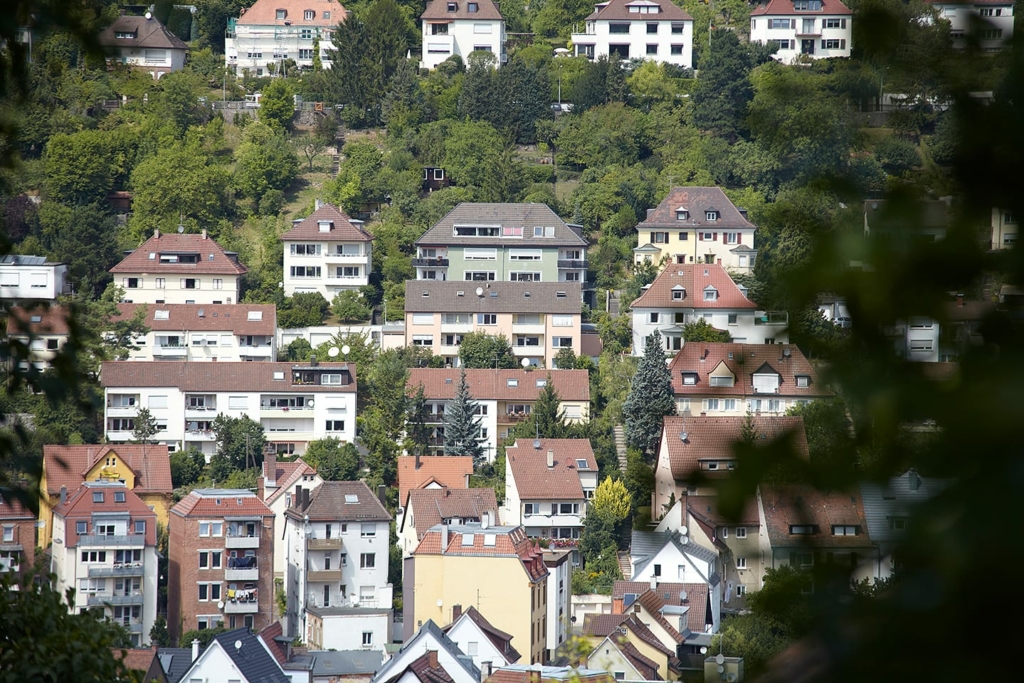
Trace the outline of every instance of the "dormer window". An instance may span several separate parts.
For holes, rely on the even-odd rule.
[[[134,39],[137,35],[133,32],[115,32],[115,39]]]
[[[805,375],[797,375],[796,378],[796,383],[797,387],[801,388],[805,388],[809,386],[810,381],[810,377]]]
[[[717,301],[718,297],[718,293],[716,289],[712,287],[709,287],[704,290],[703,295],[703,301]]]
[[[275,16],[276,20],[282,20],[286,19],[287,15],[287,9],[276,9]]]
[[[478,12],[478,3],[474,2],[470,2],[466,5],[469,13],[474,13]]]
[[[315,10],[304,10],[304,21],[313,21],[315,18]]]
[[[697,377],[696,373],[682,373],[683,385],[695,385],[697,382]]]
[[[680,221],[687,220],[689,219],[689,214],[688,210],[680,208],[676,210],[676,219]]]
[[[705,212],[705,216],[707,221],[717,221],[719,217],[719,212],[716,210],[710,210]]]
[[[330,232],[333,228],[333,221],[318,221],[318,228],[320,233],[325,233]]]
[[[42,319],[42,316],[38,315],[34,315],[30,316],[30,322],[33,323],[41,323]]]
[[[822,11],[822,0],[793,0],[793,7],[795,11]]]
[[[685,295],[685,290],[682,286],[676,285],[672,290],[672,301],[682,301]]]
[[[447,5],[447,11],[450,12],[457,12],[458,8],[458,4],[455,2],[448,2]]]

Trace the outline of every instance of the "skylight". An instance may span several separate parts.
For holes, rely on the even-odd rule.
[[[345,504],[354,504],[358,503],[358,496],[355,494],[345,494]]]

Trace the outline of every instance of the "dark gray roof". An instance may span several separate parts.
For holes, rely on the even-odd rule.
[[[248,683],[290,683],[290,679],[286,676],[277,662],[253,633],[245,627],[226,632],[214,638],[225,651]]]
[[[532,312],[560,314],[581,314],[581,284],[577,282],[482,282],[460,281],[412,280],[406,282],[405,297],[405,312],[484,313],[525,313]],[[482,296],[477,295],[477,289],[482,289]]]
[[[366,484],[360,481],[326,481],[312,492],[308,508],[300,512],[294,508],[287,509],[286,514],[299,518],[306,516],[313,521],[391,521],[391,516]]]
[[[388,614],[392,611],[387,608],[373,608],[353,606],[346,607],[342,606],[321,607],[307,606],[305,610],[317,616],[322,617],[328,616],[373,615]]]
[[[45,257],[28,255],[12,255],[8,254],[0,257],[0,263],[7,265],[15,265],[36,266],[50,264]]]
[[[167,683],[178,683],[191,666],[192,662],[191,649],[187,648],[158,648],[157,655],[161,666],[167,679]]]
[[[432,227],[415,243],[419,246],[443,245],[468,247],[477,246],[517,246],[530,247],[587,246],[587,241],[574,231],[546,204],[532,203],[460,203]],[[521,236],[469,237],[455,234],[455,226],[465,226],[511,228],[523,228]],[[554,227],[554,237],[534,237],[534,227]]]
[[[728,198],[720,187],[675,187],[655,209],[650,209],[644,221],[637,225],[638,230],[654,228],[674,229],[689,228],[711,228],[721,231],[727,229],[743,229],[750,230],[756,228]],[[714,221],[706,221],[706,211],[718,211],[718,218]],[[688,211],[687,219],[680,220],[676,212],[681,209]],[[641,17],[651,15],[637,15]]]
[[[313,659],[312,676],[338,676],[358,674],[374,674],[382,668],[383,664],[381,651],[358,650],[354,651],[309,651]]]
[[[99,44],[105,48],[118,48],[122,47],[143,48],[157,48],[185,50],[189,49],[188,45],[170,31],[160,22],[153,17],[147,18],[143,16],[121,15],[114,22],[100,33],[98,37]],[[117,34],[132,34],[133,38],[117,38]]]
[[[389,680],[393,675],[400,672],[396,667],[403,653],[411,649],[416,652],[420,640],[431,636],[440,648],[444,648],[455,660],[459,662],[471,679],[476,681],[480,680],[480,671],[471,658],[464,654],[454,641],[449,638],[434,621],[428,619],[411,639],[379,670],[372,680],[373,683]]]
[[[643,560],[634,568],[634,576],[642,572],[662,548],[671,543],[682,553],[712,564],[712,572],[718,557],[717,552],[690,541],[684,543],[682,535],[674,531],[655,532],[634,530],[632,534],[630,550],[631,559],[639,559]],[[709,577],[710,582],[713,577]]]
[[[872,542],[891,542],[900,540],[904,532],[894,531],[890,522],[891,517],[905,517],[909,515],[913,507],[937,495],[952,484],[952,480],[922,477],[912,470],[897,477],[890,478],[887,487],[872,483],[862,483],[860,487],[868,536]],[[915,477],[918,484],[916,489],[911,488]]]

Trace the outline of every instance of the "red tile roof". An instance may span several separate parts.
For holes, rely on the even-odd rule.
[[[8,310],[7,335],[65,335],[69,333],[68,320],[67,322],[68,312],[65,308],[58,306],[39,306],[28,309],[16,306]]]
[[[549,574],[543,560],[543,550],[533,544],[527,537],[523,528],[504,526],[483,528],[479,525],[453,525],[448,528],[448,546],[442,550],[442,531],[437,527],[428,530],[413,555],[488,556],[503,558],[518,557],[531,581],[537,581]],[[472,543],[464,543],[464,536],[472,535]],[[494,544],[485,543],[493,536]]]
[[[269,505],[282,495],[284,495],[289,488],[304,475],[311,474],[316,474],[316,469],[306,463],[300,458],[290,462],[276,462],[275,469],[275,478],[277,487],[270,495],[265,497],[265,502]],[[263,474],[266,475],[267,460],[263,464]]]
[[[398,460],[399,500],[400,505],[405,505],[410,490],[419,488],[433,480],[441,486],[453,489],[468,489],[468,476],[473,473],[473,456],[422,456],[418,459],[413,456],[400,456]]]
[[[655,209],[650,210],[644,221],[637,225],[637,229],[664,228],[668,229],[689,228],[699,228],[723,230],[730,229],[754,230],[755,226],[745,218],[719,187],[674,187]],[[706,211],[718,211],[718,219],[710,222],[706,218]],[[685,209],[689,215],[684,221],[677,218],[678,209]]]
[[[375,239],[360,226],[352,223],[349,216],[332,204],[324,203],[310,215],[296,224],[279,239],[283,241],[340,242],[367,242]],[[321,232],[319,222],[329,222],[332,228],[327,232]]]
[[[649,590],[638,597],[637,601],[668,634],[677,643],[682,643],[684,638],[680,632],[666,620],[661,611],[666,603],[660,594]]]
[[[467,385],[473,398],[477,400],[536,401],[543,388],[538,382],[546,381],[548,376],[561,401],[590,401],[589,376],[587,370],[564,370],[528,371],[523,369],[507,370],[467,369],[466,374]],[[418,386],[423,386],[426,398],[430,400],[449,400],[453,398],[460,379],[460,369],[412,368],[407,383],[410,394],[414,394]],[[515,380],[516,386],[509,386],[509,380]]]
[[[514,479],[520,500],[583,499],[584,495],[579,476],[580,471],[599,471],[589,439],[540,439],[540,448],[535,448],[534,440],[518,438],[514,445],[506,449],[506,464]],[[552,468],[547,468],[547,454],[549,450],[554,451]],[[580,468],[577,461],[586,461],[587,469]]]
[[[452,20],[456,19],[471,20],[502,20],[502,16],[497,6],[490,0],[456,0],[457,12],[447,12],[448,0],[434,0],[429,3],[421,16],[422,20]],[[470,14],[468,6],[470,1],[478,5],[478,11]]]
[[[664,418],[662,447],[667,446],[667,455],[673,478],[678,481],[687,481],[699,468],[705,476],[726,475],[728,471],[727,463],[737,460],[731,447],[741,438],[746,416],[726,417],[686,417],[671,416]],[[761,417],[752,418],[758,441],[771,442],[787,433],[792,433],[795,448],[800,456],[808,458],[808,448],[802,417],[797,416]],[[709,461],[719,462],[718,469],[710,471],[700,465]],[[680,438],[683,432],[687,437],[685,442]],[[659,452],[659,459],[665,456]]]
[[[278,664],[283,665],[287,662],[286,654],[279,643],[275,639],[283,635],[283,628],[280,621],[276,621],[261,630],[258,635]]]
[[[19,501],[9,496],[8,497],[0,496],[0,520],[35,519],[35,515]]]
[[[755,526],[759,525],[759,518],[756,499],[752,496],[747,499],[739,519],[728,519],[719,513],[717,496],[709,495],[688,495],[686,499],[687,511],[699,520],[705,522],[713,527],[740,524],[751,525]]]
[[[367,485],[361,481],[325,481],[311,493],[309,505],[300,512],[295,506],[286,511],[286,515],[298,518],[307,518],[313,521],[339,521],[344,522],[365,521],[390,521],[392,517]]]
[[[134,492],[139,493],[161,493],[170,494],[173,490],[167,445],[158,444],[99,444],[95,445],[44,445],[44,458],[43,465],[47,489],[45,493],[51,496],[58,496],[63,485],[69,493],[78,489],[85,480],[86,474],[99,462],[107,457],[116,456],[134,472],[136,477]]]
[[[691,342],[684,345],[670,363],[669,368],[672,379],[673,394],[681,398],[689,395],[712,396],[740,396],[752,398],[798,397],[810,399],[833,397],[833,393],[820,380],[817,373],[795,344],[747,344]],[[756,394],[753,384],[753,376],[766,362],[780,377],[778,394]],[[709,375],[722,363],[735,377],[734,386],[711,386]],[[683,374],[696,374],[696,384],[683,384]],[[797,386],[797,376],[806,376],[808,387]],[[784,356],[788,350],[789,357]]]
[[[195,489],[171,509],[171,513],[181,517],[235,517],[248,516],[273,517],[274,513],[257,497],[251,491],[232,489]]]
[[[239,263],[236,256],[231,256],[214,240],[199,234],[162,233],[153,236],[108,271],[112,273],[165,275],[166,274],[176,275],[181,274],[240,275],[247,272],[247,268]],[[160,254],[176,254],[199,254],[198,263],[161,263]]]
[[[705,583],[684,583],[674,582],[658,583],[653,590],[649,581],[644,582],[630,581],[616,581],[613,587],[613,599],[623,599],[626,594],[633,594],[639,597],[648,592],[654,592],[664,605],[669,605],[678,607],[685,606],[691,607],[688,613],[689,625],[690,630],[696,632],[704,632],[706,610],[709,591],[709,586]],[[624,605],[623,608],[628,615],[629,605]],[[685,600],[680,597],[683,593],[687,594]]]
[[[663,21],[692,21],[692,17],[686,12],[668,0],[611,0],[606,3],[598,3],[594,13],[586,17],[586,21],[636,21],[640,22]],[[653,14],[630,13],[628,7],[633,4],[647,6],[654,4],[659,5],[660,12]]]
[[[135,492],[120,484],[101,482],[86,482],[74,492],[70,493],[65,503],[56,506],[53,511],[54,515],[62,517],[70,521],[65,526],[65,536],[62,540],[66,548],[77,547],[79,538],[76,527],[70,520],[91,520],[95,513],[129,513],[131,522],[138,520],[146,520],[145,545],[155,546],[157,542],[156,531],[156,514]],[[125,492],[124,502],[116,502],[115,492]],[[94,500],[93,493],[103,492],[103,497],[101,501]],[[134,536],[134,527],[130,524],[128,528],[129,534]]]
[[[345,20],[345,8],[335,0],[257,0],[249,9],[243,9],[236,23],[240,25],[275,25],[282,26],[287,24],[298,27],[309,26],[334,27]],[[314,10],[314,17],[311,21],[304,18],[304,10]],[[276,9],[288,10],[285,18],[277,19]],[[324,18],[323,11],[330,11],[330,17]]]
[[[413,511],[418,536],[421,540],[428,529],[449,519],[474,520],[481,520],[485,511],[490,511],[492,522],[497,519],[498,508],[494,491],[488,488],[456,489],[448,488],[410,489],[406,507],[408,520],[408,511]]]
[[[804,545],[819,547],[842,548],[872,547],[867,531],[860,491],[855,489],[853,493],[819,491],[810,486],[802,485],[760,485],[758,492],[765,518],[765,527],[772,547],[794,547]],[[832,536],[832,525],[859,526],[858,535]],[[817,532],[810,534],[791,534],[791,526],[809,526],[817,526]]]
[[[770,1],[753,10],[750,16],[781,16],[794,15],[805,16],[809,14],[819,16],[851,15],[853,12],[839,0],[822,0],[822,10],[795,10],[793,0],[770,0]]]
[[[641,675],[643,680],[650,681],[663,680],[657,673],[658,664],[645,656],[627,639],[623,638],[616,639],[619,650]]]
[[[155,332],[166,331],[181,333],[187,331],[225,331],[237,335],[257,335],[268,336],[276,334],[276,306],[271,304],[147,304],[118,303],[119,314],[112,321],[131,319],[139,308],[145,309],[145,325]],[[250,319],[250,313],[258,313],[259,320]],[[162,312],[160,318],[155,317],[158,310]]]
[[[292,371],[297,368],[304,370],[312,369],[308,364],[297,365],[285,362],[201,362],[173,361],[109,361],[101,364],[101,385],[107,388],[175,387],[185,392],[199,392],[203,391],[224,392],[230,391],[275,393],[300,391],[304,393],[355,393],[357,388],[355,363],[320,363],[313,369],[328,370],[347,368],[351,378],[351,383],[338,385],[306,384],[292,385]],[[274,372],[283,373],[283,379],[274,379]]]
[[[118,648],[113,648],[112,650],[114,657],[122,662],[127,669],[135,671],[149,672],[157,653],[157,649],[129,649],[125,650]]]
[[[632,308],[657,308],[754,310],[757,306],[746,297],[722,266],[717,264],[668,264],[646,291],[632,304]],[[712,301],[705,301],[704,292],[710,288],[717,291],[716,299]],[[680,292],[678,300],[673,296],[673,292]]]
[[[121,15],[112,24],[100,32],[97,39],[100,45],[108,50],[112,48],[165,49],[190,50],[188,45],[156,19],[142,16]],[[132,34],[135,36],[129,39],[118,37],[119,34]]]

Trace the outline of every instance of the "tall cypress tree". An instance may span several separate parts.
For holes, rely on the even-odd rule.
[[[533,406],[531,416],[537,432],[541,438],[564,438],[566,434],[565,414],[560,407],[560,398],[552,383],[551,375],[548,374],[546,383]]]
[[[483,461],[484,454],[480,434],[480,421],[477,413],[479,406],[473,399],[469,391],[464,367],[461,372],[454,398],[446,404],[444,418],[444,455],[472,455],[476,465]]]
[[[643,356],[632,379],[630,391],[623,407],[624,427],[625,435],[628,445],[643,451],[650,461],[656,449],[661,435],[664,416],[676,414],[676,406],[672,394],[670,373],[666,364],[661,334],[656,331],[647,337]]]

